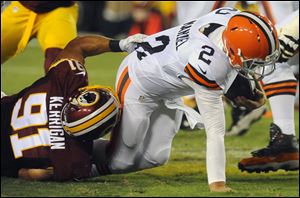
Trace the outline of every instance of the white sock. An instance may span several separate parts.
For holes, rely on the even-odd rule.
[[[276,96],[270,97],[269,100],[272,112],[273,120],[274,124],[278,125],[280,128],[283,134],[290,135],[295,135],[294,113],[294,104],[295,96],[289,95],[278,95]]]

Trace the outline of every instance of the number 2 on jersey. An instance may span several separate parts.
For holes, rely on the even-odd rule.
[[[208,65],[210,65],[211,61],[207,56],[213,56],[213,55],[215,51],[212,47],[206,45],[202,46],[202,48],[204,50],[201,51],[199,56],[198,59],[203,61],[204,62]]]

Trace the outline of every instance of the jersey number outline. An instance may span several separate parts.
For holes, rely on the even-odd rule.
[[[48,123],[48,119],[47,114],[44,113],[47,111],[46,102],[46,93],[36,93],[28,96],[24,103],[23,110],[23,115],[19,115],[21,110],[22,104],[23,99],[21,98],[18,100],[13,109],[11,120],[11,126],[15,132],[16,131],[35,126],[43,126]],[[50,132],[48,128],[42,127],[44,128],[38,128],[38,133],[29,135],[21,138],[20,139],[18,133],[14,134],[10,136],[11,143],[14,155],[16,159],[23,157],[23,151],[31,149],[42,146],[50,146]],[[39,107],[39,112],[32,113],[32,107]]]
[[[137,56],[139,60],[142,60],[144,57],[149,56],[144,52],[145,50],[147,52],[151,55],[155,53],[158,53],[163,51],[167,46],[170,42],[170,40],[169,36],[163,35],[156,37],[155,40],[161,42],[162,44],[155,47],[152,47],[149,42],[145,42],[138,44],[136,49],[140,47],[143,48],[144,51],[139,51],[137,51]]]

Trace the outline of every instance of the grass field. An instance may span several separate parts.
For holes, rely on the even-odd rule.
[[[180,131],[174,139],[172,149],[170,160],[165,166],[129,174],[115,175],[94,178],[79,182],[60,183],[54,182],[29,182],[21,180],[1,177],[1,196],[35,196],[42,197],[55,196],[59,197],[64,196],[70,196],[72,197],[83,196],[164,196],[168,197],[189,196],[254,197],[299,197],[299,171],[288,172],[282,171],[259,174],[255,172],[251,174],[239,171],[237,167],[238,161],[242,158],[250,156],[250,151],[261,148],[267,145],[269,132],[269,126],[272,120],[269,118],[263,118],[252,126],[251,130],[244,137],[226,137],[227,165],[227,184],[236,191],[229,193],[210,193],[208,189],[205,165],[205,135],[204,131],[196,131],[192,132]],[[36,44],[34,43],[29,45],[25,52],[10,60],[1,67],[1,90],[3,90],[8,94],[16,93],[43,75],[43,56]],[[89,58],[86,64],[89,74],[90,84],[100,84],[114,86],[115,75],[119,64],[125,55],[109,53],[101,56]],[[295,112],[295,120],[298,137],[299,133],[299,112]],[[227,126],[229,126],[230,121],[229,113],[230,109],[226,109],[227,119]]]

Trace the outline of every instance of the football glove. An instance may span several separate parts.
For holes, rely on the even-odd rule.
[[[278,62],[283,63],[281,62],[286,62],[292,57],[296,54],[299,49],[299,39],[297,39],[291,36],[283,34],[281,34],[279,38],[280,46],[280,56],[278,60]]]
[[[137,43],[142,43],[147,36],[148,35],[140,34],[137,34],[130,36],[124,39],[120,40],[119,45],[121,50],[130,53],[134,51],[137,45]]]

